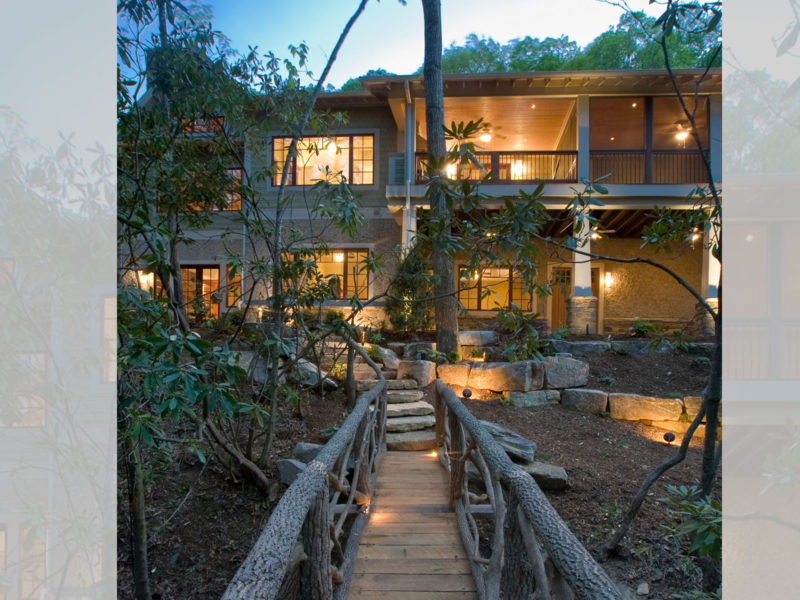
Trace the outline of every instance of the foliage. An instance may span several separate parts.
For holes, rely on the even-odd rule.
[[[614,384],[615,382],[615,378],[611,376],[603,376],[599,378],[599,383],[604,386],[610,386]]]
[[[656,326],[650,322],[640,318],[636,318],[629,329],[629,331],[633,337],[648,337],[657,331]]]
[[[393,73],[389,72],[381,68],[376,69],[370,69],[365,74],[360,77],[348,79],[338,91],[344,92],[349,91],[359,91],[363,89],[360,81],[361,77],[369,77],[390,76],[396,75]]]
[[[539,315],[526,313],[513,304],[508,308],[499,309],[497,313],[497,319],[501,327],[508,333],[508,337],[501,342],[501,355],[510,362],[534,358],[539,360],[543,359],[542,352],[549,342],[540,338],[536,326]]]
[[[444,364],[451,362],[457,362],[457,358],[455,361],[449,361],[448,356],[443,353],[436,350],[432,348],[422,348],[420,352],[424,360],[427,360],[436,363],[437,365]]]
[[[430,329],[433,321],[433,308],[431,302],[417,300],[432,296],[433,286],[430,263],[423,256],[423,251],[418,243],[399,261],[394,278],[388,290],[389,295],[385,303],[385,311],[393,328],[402,331],[421,331]]]
[[[231,309],[226,313],[225,318],[226,322],[235,327],[240,326],[244,321],[245,317],[245,313],[240,309]]]
[[[710,358],[705,356],[697,356],[693,358],[691,365],[695,367],[708,367],[710,364]]]

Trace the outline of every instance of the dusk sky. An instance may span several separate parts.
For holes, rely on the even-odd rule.
[[[583,46],[618,21],[622,9],[597,0],[442,0],[443,43],[446,48],[452,41],[460,45],[471,32],[503,42],[528,35],[541,38],[565,34]],[[305,41],[309,47],[312,71],[318,77],[343,27],[358,5],[357,0],[298,0],[294,2],[281,2],[213,0],[214,25],[231,39],[233,47],[244,52],[248,45],[256,45],[264,52],[271,50],[281,57],[288,55],[287,46]],[[369,69],[382,68],[398,74],[411,73],[421,66],[423,58],[423,18],[420,0],[409,0],[405,7],[396,0],[372,0],[351,31],[326,82],[338,87],[351,77],[364,74]],[[644,0],[631,0],[632,8],[659,15],[663,7]]]

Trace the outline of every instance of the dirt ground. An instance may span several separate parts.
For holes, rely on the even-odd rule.
[[[234,475],[212,457],[204,467],[193,455],[175,460],[148,486],[147,499],[150,532],[149,557],[154,598],[163,600],[218,599],[263,528],[275,503],[252,483]],[[470,401],[468,407],[478,418],[496,421],[537,443],[537,459],[565,467],[573,486],[562,492],[547,492],[551,502],[581,542],[591,549],[604,540],[619,518],[647,472],[676,450],[657,440],[657,432],[648,427],[565,410],[558,406],[518,408],[494,402]],[[679,551],[681,546],[668,529],[677,525],[677,520],[658,499],[666,495],[663,484],[695,484],[700,472],[699,446],[695,443],[685,462],[668,472],[653,488],[624,546],[623,557],[602,563],[615,580],[635,590],[640,583],[647,582],[651,591],[647,598],[669,598],[676,592],[699,588],[699,572]],[[621,355],[609,353],[590,358],[590,388],[667,396],[671,393],[700,395],[708,368],[694,364],[692,356],[678,353],[657,355]],[[346,415],[343,397],[340,392],[312,401],[303,408],[304,420],[288,407],[283,407],[268,476],[276,478],[275,460],[289,456],[297,440],[325,443],[322,431],[341,423]],[[118,529],[118,598],[133,598],[129,525],[124,494],[120,494]],[[125,483],[125,464],[119,463],[121,491]],[[606,377],[614,377],[614,385],[608,384]]]

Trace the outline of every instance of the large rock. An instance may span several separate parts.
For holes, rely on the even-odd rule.
[[[589,414],[596,414],[600,412],[606,411],[608,402],[608,394],[604,391],[600,390],[582,389],[564,389],[561,394],[561,404],[566,408]]]
[[[468,388],[451,384],[446,384],[448,388],[449,388],[455,392],[458,398],[463,398],[463,393],[465,389],[469,389],[471,394],[469,399],[474,400],[486,401],[497,400],[503,397],[501,392],[470,387]]]
[[[257,383],[266,383],[269,369],[266,361],[262,358],[260,358],[253,364],[255,353],[251,351],[238,351],[238,366],[249,373],[252,368],[253,381]]]
[[[298,475],[306,469],[306,464],[296,459],[279,459],[277,462],[277,467],[281,481],[287,485],[291,485],[296,479]]]
[[[560,396],[558,390],[532,390],[534,391],[522,392],[511,391],[503,393],[504,398],[509,401],[515,406],[520,407],[533,407],[547,405],[558,404]]]
[[[525,438],[519,434],[493,422],[487,421],[480,421],[487,429],[494,439],[506,452],[510,458],[519,460],[525,462],[533,462],[536,448],[535,443]]]
[[[446,384],[466,388],[472,364],[468,363],[462,363],[460,364],[445,364],[437,366],[437,376]]]
[[[474,363],[469,373],[467,387],[498,391],[528,391],[542,388],[543,374],[541,364],[537,361],[520,361],[511,363],[503,362]]]
[[[710,356],[712,355],[714,347],[714,343],[708,342],[695,342],[689,344],[688,351],[691,354]]]
[[[641,354],[646,352],[665,353],[671,352],[674,349],[671,343],[667,340],[662,341],[659,347],[655,349],[655,340],[645,338],[643,339],[619,340],[611,342],[611,349],[616,352],[622,354]]]
[[[387,391],[387,404],[404,404],[422,401],[424,398],[424,392],[421,390],[416,389],[412,390],[391,390]]]
[[[435,426],[435,417],[430,415],[420,416],[400,417],[387,419],[386,424],[386,432],[404,432],[424,429]]]
[[[436,378],[436,366],[434,362],[423,360],[400,360],[397,370],[397,379],[414,379],[420,387],[424,387],[433,382]]]
[[[496,344],[498,340],[496,332],[489,330],[478,330],[474,331],[463,331],[459,332],[459,343],[463,346],[483,346]]]
[[[563,467],[547,463],[536,461],[531,462],[518,465],[535,479],[540,488],[544,490],[553,491],[563,490],[570,487],[569,477]]]
[[[434,411],[433,407],[429,403],[422,401],[417,401],[419,402],[397,403],[387,404],[387,417],[392,418],[397,417],[432,415]]]
[[[328,390],[337,390],[338,384],[328,377],[326,373],[320,371],[316,365],[305,359],[299,359],[295,364],[295,368],[293,372],[293,376],[296,381],[302,385],[310,387],[318,386],[321,378],[324,388]]]
[[[563,356],[543,358],[544,372],[545,370],[544,383],[546,388],[556,389],[579,387],[586,385],[589,373],[589,365],[583,361]]]
[[[421,353],[421,358],[425,358],[427,351],[435,350],[437,345],[433,342],[410,342],[412,343],[405,344],[402,357],[407,360],[417,360],[417,355]]]
[[[702,396],[687,396],[683,398],[683,402],[686,413],[690,421],[694,419],[698,413],[702,405]]]
[[[313,460],[322,448],[324,445],[306,442],[298,442],[291,453],[299,460],[306,464]]]
[[[365,347],[370,348],[376,348],[375,352],[379,355],[379,361],[388,369],[397,369],[400,361],[399,357],[393,350],[376,345],[370,344],[366,344]]]
[[[423,430],[412,431],[401,433],[386,433],[386,440],[387,449],[391,451],[415,451],[430,450],[435,448],[435,434],[434,430],[428,429]]]
[[[626,420],[677,421],[681,415],[683,408],[681,400],[666,398],[655,398],[630,394],[612,393],[608,395],[610,416],[615,419]]]
[[[405,342],[385,342],[385,346],[395,352],[399,356],[403,355],[406,344]]]
[[[611,349],[611,343],[603,341],[578,341],[556,340],[551,340],[550,343],[556,353],[567,353],[578,356],[584,356],[601,354]]]

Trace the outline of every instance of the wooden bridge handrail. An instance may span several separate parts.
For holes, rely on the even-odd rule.
[[[488,431],[470,412],[458,398],[441,380],[436,380],[437,403],[442,400],[471,437],[470,445],[462,453],[460,469],[463,475],[464,462],[474,447],[480,452],[480,462],[487,467],[492,479],[506,487],[521,512],[531,525],[555,566],[574,592],[578,598],[589,600],[621,600],[620,592],[604,570],[575,537],[549,502],[532,476],[511,461],[505,452]],[[487,483],[487,491],[497,512],[497,505],[502,504],[501,512],[505,513],[505,501],[496,497],[503,492],[498,488],[492,493]],[[444,434],[443,424],[437,423],[437,438]],[[445,410],[437,410],[437,419],[444,419]],[[525,540],[524,546],[530,553],[532,540]],[[499,580],[500,573],[491,575]],[[462,532],[468,527],[465,523],[461,528]],[[533,553],[538,553],[538,548],[532,548]],[[443,440],[437,439],[438,446]],[[530,563],[537,562],[532,557]]]
[[[373,426],[378,428],[377,449],[381,450],[385,428],[386,411],[379,401],[385,396],[386,381],[379,367],[358,344],[349,339],[347,341],[377,374],[378,383],[358,397],[354,408],[337,431],[284,493],[250,552],[240,566],[221,600],[272,600],[278,597],[291,563],[293,551],[313,511],[322,513],[324,522],[312,532],[328,555],[326,562],[328,567],[322,575],[330,589],[331,584],[329,538],[330,517],[328,513],[328,484],[337,463],[343,459],[346,464],[348,456],[341,456],[352,447],[366,419],[374,419]],[[350,485],[355,489],[359,475],[355,472]],[[315,511],[316,501],[325,505],[319,511]],[[376,409],[371,415],[369,408],[377,400]],[[367,468],[372,469],[375,456]],[[315,558],[308,555],[309,563]],[[354,545],[348,541],[348,548]],[[346,466],[342,470],[347,473]]]

